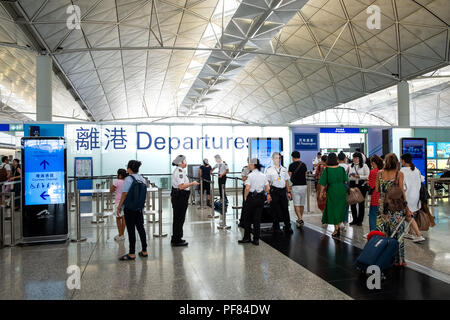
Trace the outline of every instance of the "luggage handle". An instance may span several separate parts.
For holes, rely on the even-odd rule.
[[[406,218],[407,217],[403,217],[401,221],[393,232],[390,237],[393,238],[398,231],[399,227],[405,222]],[[403,233],[397,240],[400,241],[409,230],[410,226],[411,222],[412,224],[412,218],[411,221],[407,224]]]

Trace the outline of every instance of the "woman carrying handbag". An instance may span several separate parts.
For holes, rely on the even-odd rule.
[[[366,195],[368,191],[368,187],[366,181],[368,179],[370,171],[367,165],[363,161],[362,154],[356,151],[353,155],[353,162],[349,169],[350,188],[358,188],[361,193],[363,197],[362,201],[357,204],[352,204],[351,209],[353,220],[349,225],[354,225],[361,226],[364,218],[365,212],[365,205],[364,200]]]
[[[332,235],[334,237],[340,237],[340,232],[339,225],[343,222],[345,209],[347,202],[346,200],[347,192],[346,182],[349,180],[344,169],[338,165],[337,157],[335,153],[329,153],[327,161],[327,166],[321,175],[319,183],[321,186],[321,197],[325,197],[326,202],[322,218],[322,224],[333,224],[335,229]],[[326,197],[324,196],[324,192],[326,192]]]

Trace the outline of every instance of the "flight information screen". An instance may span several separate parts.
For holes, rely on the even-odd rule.
[[[258,158],[263,169],[268,167],[272,165],[272,156],[273,152],[280,152],[282,155],[283,147],[283,138],[249,138],[250,152],[250,158]]]
[[[413,163],[423,176],[426,177],[427,159],[427,144],[426,139],[422,138],[404,138],[401,140],[402,148],[402,154],[409,153],[411,154]]]
[[[32,139],[24,141],[24,181],[25,205],[38,205],[61,204],[65,203],[65,143],[64,139]]]

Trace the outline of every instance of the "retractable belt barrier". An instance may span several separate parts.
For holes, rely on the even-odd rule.
[[[22,209],[22,202],[20,194],[16,196],[16,192],[12,189],[13,191],[6,192],[6,186],[12,186],[17,185],[21,186],[21,181],[12,181],[10,182],[6,182],[0,183],[1,188],[0,197],[1,201],[0,210],[0,248],[7,247],[12,247],[16,245],[16,241],[15,214],[16,200],[20,199],[20,205],[19,207],[21,215]],[[8,245],[6,242],[6,221],[9,221],[10,229],[10,241]],[[9,210],[9,217],[7,217],[7,213]]]
[[[222,200],[221,198],[222,206],[222,212],[221,217],[222,219],[218,227],[218,229],[224,229],[224,230],[232,228],[231,227],[226,225],[226,220],[225,203],[225,185],[222,185]]]
[[[111,216],[116,213],[112,212],[108,215],[104,215],[104,197],[105,193],[111,194],[110,189],[88,189],[78,190],[75,183],[75,196],[76,228],[76,238],[71,239],[72,242],[79,242],[86,241],[86,238],[81,236],[81,219],[80,200],[81,194],[91,194],[96,197],[96,210],[95,215],[92,216],[97,219],[92,221],[94,223],[100,223],[104,222],[103,218]],[[162,233],[162,188],[152,187],[147,187],[147,199],[149,198],[149,194],[152,193],[153,194],[152,198],[155,199],[154,193],[158,192],[158,221],[155,220],[156,211],[149,211],[150,205],[147,200],[146,206],[146,210],[144,211],[144,215],[153,215],[152,223],[155,225],[159,221],[159,233],[152,232],[154,237],[164,237],[168,235]],[[152,206],[155,207],[155,201],[153,201]],[[103,204],[99,204],[100,198],[102,203]],[[96,185],[100,187],[101,183]]]
[[[450,186],[450,178],[430,178],[429,177],[428,182],[431,186],[430,191],[431,201],[430,206],[434,206],[436,205],[435,200],[437,197],[436,198],[435,185],[437,183],[442,184],[446,184]],[[449,199],[450,197],[450,191],[449,193]]]

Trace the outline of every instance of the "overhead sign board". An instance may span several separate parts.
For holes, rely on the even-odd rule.
[[[366,134],[368,133],[368,128],[345,128],[339,127],[341,128],[320,128],[320,133],[341,133],[348,134],[350,133],[357,134],[361,133]]]
[[[294,134],[294,141],[295,139],[294,145],[294,149],[297,150],[318,150],[318,135],[316,134]]]

